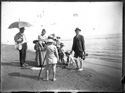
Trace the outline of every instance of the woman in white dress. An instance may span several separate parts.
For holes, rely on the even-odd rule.
[[[42,29],[42,31],[40,35],[38,35],[38,39],[39,43],[42,47],[44,47],[47,39],[46,34],[46,30],[44,29]],[[41,51],[41,63],[42,65],[46,52],[45,51]]]

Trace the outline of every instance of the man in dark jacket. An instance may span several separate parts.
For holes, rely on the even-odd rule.
[[[83,61],[85,57],[84,57],[84,54],[85,54],[85,41],[84,41],[84,37],[82,35],[80,35],[81,29],[77,28],[75,29],[76,35],[73,39],[72,51],[71,51],[71,54],[73,50],[75,52],[74,57],[78,58],[80,63],[80,66],[78,66],[78,63],[77,66],[79,71],[82,71],[83,70]],[[77,63],[77,62],[76,63]]]

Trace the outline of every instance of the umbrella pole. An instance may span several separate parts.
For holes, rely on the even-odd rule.
[[[43,61],[43,65],[42,63],[41,67],[38,77],[38,81],[40,78],[40,77],[42,70],[45,60],[46,56],[46,54]]]
[[[42,65],[38,76],[38,81],[40,78],[41,73],[42,71],[42,67],[43,67]]]

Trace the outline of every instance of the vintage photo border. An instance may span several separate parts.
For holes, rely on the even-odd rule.
[[[122,24],[123,24],[122,27],[122,76],[125,75],[125,48],[124,50],[125,44],[125,31],[124,33],[125,27],[124,29],[125,25],[125,17],[124,19],[125,15],[125,10],[124,12],[125,8],[125,1],[119,0],[110,0],[112,1],[106,0],[101,0],[103,1],[97,0],[57,0],[59,1],[55,0],[3,0],[0,2],[7,2],[5,1],[9,2],[7,1],[12,2],[10,1],[14,2],[12,1],[18,2],[22,2],[20,1],[25,2],[113,2],[111,1],[115,2],[113,1],[119,1],[123,2],[123,12],[122,16],[123,14],[122,19],[123,19]],[[120,92],[125,92],[125,84],[122,84],[122,91]],[[46,91],[49,92],[55,92],[53,91]],[[1,29],[1,24],[0,26],[0,31]],[[47,92],[45,91],[40,91],[43,92]],[[0,75],[1,77],[1,73],[0,71]],[[2,93],[2,89],[0,89],[1,91]],[[0,33],[1,35],[1,30]],[[1,70],[1,65],[0,68]],[[0,81],[1,83],[1,78]],[[63,91],[58,91],[61,92]],[[72,92],[74,91],[69,91]],[[83,91],[78,91],[81,92]],[[0,54],[1,55],[1,51]],[[97,92],[99,92],[98,90]],[[0,57],[1,59],[1,56]]]

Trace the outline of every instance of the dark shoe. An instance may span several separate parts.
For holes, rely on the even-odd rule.
[[[39,67],[41,67],[41,65],[36,66]]]
[[[67,62],[65,65],[68,66]]]
[[[30,66],[28,64],[25,63],[22,65],[26,66]]]
[[[56,81],[56,78],[53,78],[52,81]]]
[[[21,65],[21,69],[22,67],[23,69],[27,67],[25,65]]]
[[[30,66],[28,64],[24,63],[25,64],[21,65],[21,67],[25,67]]]

